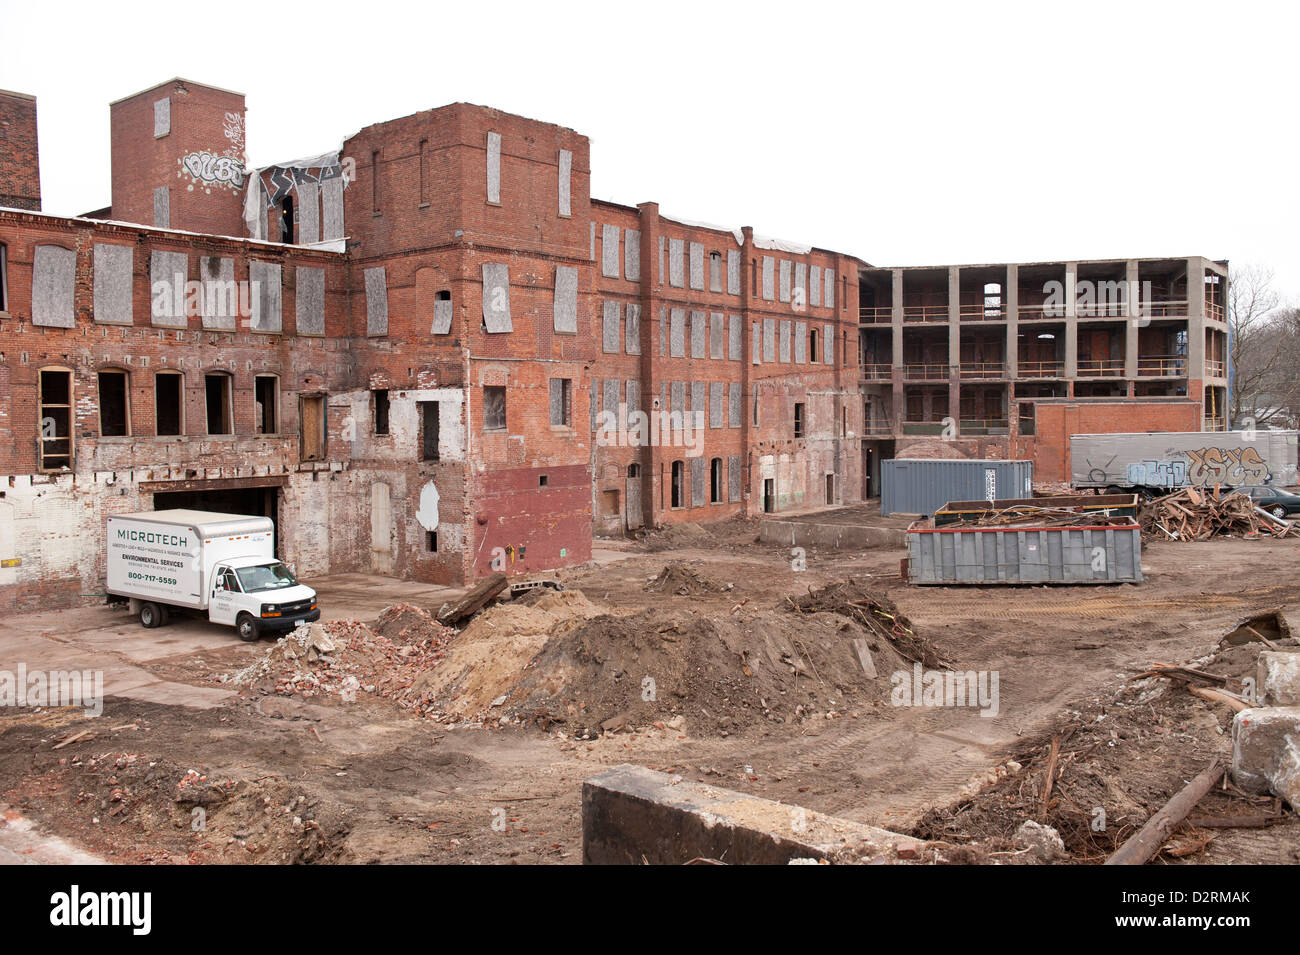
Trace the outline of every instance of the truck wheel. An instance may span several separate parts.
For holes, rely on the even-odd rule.
[[[152,629],[160,626],[162,619],[162,610],[158,605],[151,602],[144,602],[139,609],[139,619],[142,626],[149,629]]]
[[[238,617],[236,623],[237,631],[240,639],[246,642],[256,641],[259,635],[257,625],[254,619],[248,613],[241,613]]]
[[[160,617],[158,626],[167,626],[170,622],[170,609],[165,605],[159,605],[159,611]]]

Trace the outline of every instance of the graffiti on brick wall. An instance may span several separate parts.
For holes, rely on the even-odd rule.
[[[234,112],[226,112],[223,119],[223,132],[228,144],[220,153],[210,150],[197,150],[180,157],[178,175],[183,178],[188,177],[191,181],[190,189],[200,187],[210,194],[213,187],[237,190],[243,188],[245,177],[244,152],[244,120],[241,114]]]
[[[1232,448],[1209,447],[1198,449],[1190,449],[1185,452],[1187,460],[1148,460],[1133,462],[1126,467],[1129,484],[1157,487],[1180,487],[1188,485],[1206,487],[1221,484],[1236,486],[1267,483],[1271,475],[1266,463],[1255,448]]]

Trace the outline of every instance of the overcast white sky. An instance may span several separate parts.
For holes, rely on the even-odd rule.
[[[1296,55],[1300,6],[1293,3],[889,3],[616,3],[292,4],[265,7],[171,2],[58,4],[0,0],[5,45],[0,86],[38,95],[44,209],[76,215],[109,203],[109,102],[177,75],[247,94],[249,159],[254,166],[324,151],[365,125],[464,99],[578,129],[592,139],[593,197],[628,203],[657,200],[664,215],[703,220],[843,251],[883,266],[1198,254],[1271,267],[1279,293],[1300,303],[1300,264]]]

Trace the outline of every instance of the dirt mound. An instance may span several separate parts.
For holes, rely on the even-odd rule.
[[[801,614],[824,612],[834,613],[855,621],[879,637],[890,642],[898,653],[908,661],[918,662],[928,669],[949,668],[931,642],[919,634],[914,626],[886,596],[871,592],[851,577],[809,592],[799,597],[787,597],[784,607],[789,612]]]
[[[549,589],[526,602],[514,601],[492,606],[475,617],[466,629],[452,641],[440,666],[422,675],[413,687],[422,697],[436,702],[439,710],[451,717],[477,718],[493,707],[493,702],[509,691],[525,668],[552,635],[564,633],[578,622],[605,612],[604,608],[593,603],[579,590],[554,591]]]
[[[545,726],[559,722],[581,737],[684,717],[687,730],[699,735],[727,735],[765,722],[792,723],[814,718],[836,718],[887,698],[888,677],[868,678],[854,650],[854,639],[866,638],[877,673],[886,674],[905,665],[889,643],[878,640],[855,622],[830,614],[812,614],[799,619],[768,611],[714,619],[690,612],[651,609],[624,616],[604,614],[581,622],[548,640],[502,700],[502,711]]]
[[[186,856],[193,863],[338,863],[352,860],[345,843],[351,829],[348,812],[289,780],[273,776],[256,779],[215,779],[205,768],[184,768],[164,759],[148,759],[133,753],[107,752],[81,761],[76,804],[92,826],[129,833],[139,855],[162,861],[161,855]]]
[[[670,563],[665,566],[660,574],[646,585],[645,590],[652,593],[668,594],[679,596],[693,596],[712,593],[721,593],[734,589],[731,583],[724,584],[693,570],[681,563]]]

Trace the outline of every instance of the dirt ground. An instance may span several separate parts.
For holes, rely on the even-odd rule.
[[[805,569],[795,569],[788,551],[756,543],[757,522],[739,521],[703,529],[691,525],[603,546],[602,562],[558,574],[569,597],[544,603],[546,595],[489,609],[468,633],[446,637],[408,607],[365,623],[367,660],[424,674],[369,693],[362,670],[349,693],[273,674],[242,683],[232,678],[267,656],[272,641],[177,651],[149,662],[150,671],[181,684],[239,691],[208,709],[112,698],[98,720],[74,710],[13,710],[0,716],[0,800],[68,841],[109,861],[158,863],[309,862],[574,863],[580,861],[580,783],[611,765],[630,762],[941,842],[945,861],[998,861],[1014,853],[1011,835],[1028,818],[1058,827],[1072,862],[1096,862],[1228,745],[1229,713],[1161,680],[1129,681],[1154,661],[1200,663],[1235,678],[1254,667],[1249,647],[1212,657],[1219,635],[1247,612],[1295,603],[1300,542],[1233,539],[1145,546],[1146,584],[1093,588],[917,588],[899,580],[900,551],[807,551]],[[848,578],[884,598],[956,669],[998,673],[996,716],[975,707],[891,706],[891,675],[913,665],[890,641],[835,613],[793,613],[787,598]],[[1300,824],[1290,812],[1264,829],[1185,829],[1165,862],[1299,862]],[[1222,790],[1203,800],[1197,818],[1276,810],[1273,803]],[[1062,767],[1044,806],[1044,767],[1054,737]],[[864,675],[853,641],[868,640],[878,677]],[[303,675],[306,657],[277,663]],[[1103,831],[1088,826],[1099,806],[1106,815]]]

